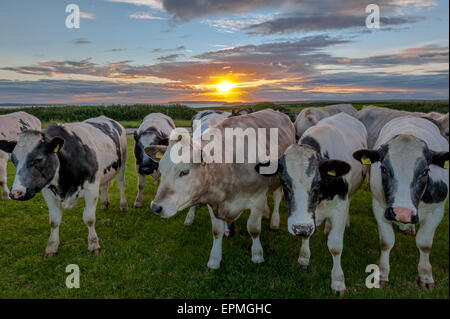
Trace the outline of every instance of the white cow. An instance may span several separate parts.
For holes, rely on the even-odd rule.
[[[306,130],[298,144],[288,147],[279,161],[277,173],[281,176],[285,200],[289,211],[288,230],[292,235],[302,237],[302,244],[298,261],[302,266],[308,267],[311,253],[308,242],[318,226],[325,220],[329,222],[328,247],[333,259],[333,266],[331,274],[331,286],[333,293],[344,294],[346,289],[343,271],[341,265],[341,258],[345,228],[349,213],[349,208],[352,196],[362,185],[367,169],[352,157],[353,153],[362,147],[367,147],[367,133],[363,124],[355,118],[345,113],[340,113],[321,120],[314,126]]]
[[[0,116],[0,143],[17,142],[19,133],[28,130],[41,130],[41,122],[34,116],[24,112],[17,112]],[[0,188],[2,192],[2,200],[9,200],[9,190],[7,184],[7,164],[10,159],[10,154],[0,150]]]
[[[116,176],[120,192],[120,211],[127,211],[127,202],[125,196],[125,188],[126,150],[127,142],[125,129],[118,123],[103,116],[77,123],[59,125],[55,124],[48,127],[45,132],[33,131],[26,131],[20,134],[18,142],[9,142],[9,144],[0,144],[0,149],[12,151],[12,160],[17,170],[11,193],[11,198],[22,201],[32,199],[37,193],[41,191],[49,209],[51,232],[44,256],[51,256],[57,254],[59,243],[59,228],[62,217],[62,209],[68,209],[74,207],[81,197],[85,199],[85,208],[83,214],[83,219],[88,229],[88,250],[96,253],[100,252],[99,240],[95,230],[96,208],[99,197],[99,191],[101,187],[101,203],[104,208],[108,207],[108,188]]]
[[[321,120],[327,117],[343,112],[353,116],[356,114],[357,110],[350,104],[339,104],[323,107],[312,107],[303,109],[298,115],[294,124],[296,131],[297,140],[301,137],[307,129],[317,124]]]
[[[354,153],[354,157],[364,164],[371,165],[370,172],[370,186],[373,197],[373,211],[378,224],[381,252],[379,264],[380,268],[380,285],[384,286],[388,283],[390,267],[389,262],[389,256],[395,240],[392,224],[394,221],[406,224],[421,224],[416,236],[416,241],[420,254],[418,269],[419,277],[418,281],[421,287],[432,288],[435,284],[429,259],[434,233],[443,217],[445,203],[448,197],[448,177],[449,145],[447,141],[441,134],[438,127],[427,119],[408,116],[393,119],[383,127],[375,144],[373,150],[364,149]]]

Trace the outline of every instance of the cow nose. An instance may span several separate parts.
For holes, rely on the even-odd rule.
[[[150,208],[152,213],[154,213],[156,215],[161,216],[162,210],[162,206],[156,205],[158,204],[151,203],[151,207]]]
[[[390,218],[394,218],[389,220],[392,220],[403,223],[413,223],[411,224],[417,223],[418,219],[417,213],[415,215],[414,210],[404,207],[394,207],[394,208],[390,210]]]
[[[139,173],[145,175],[150,175],[152,172],[152,168],[148,167],[142,167],[142,165],[139,169]]]
[[[294,224],[291,226],[294,234],[297,236],[306,237],[308,237],[312,235],[314,231],[314,225],[313,223],[305,224],[299,223],[301,224]]]
[[[25,190],[11,190],[10,195],[9,195],[11,199],[15,199],[15,200],[19,199],[25,195]]]

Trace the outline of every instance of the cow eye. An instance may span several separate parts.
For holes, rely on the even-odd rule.
[[[381,170],[382,174],[387,175],[388,173],[387,169],[383,166],[381,166]]]
[[[32,165],[30,166],[35,166],[41,163],[43,159],[41,158],[36,158],[32,160],[30,164]]]
[[[430,169],[428,168],[426,169],[422,172],[422,176],[426,177],[427,176],[429,175]]]
[[[190,171],[188,170],[190,169],[185,169],[181,171],[179,175],[179,177],[182,177],[188,175]]]

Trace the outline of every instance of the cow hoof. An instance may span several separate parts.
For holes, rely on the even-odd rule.
[[[387,286],[389,282],[388,280],[380,280],[379,283],[380,288],[383,288]]]
[[[93,250],[92,249],[92,253],[96,255],[100,253],[101,252],[101,248],[97,248]]]
[[[220,268],[220,260],[218,260],[212,259],[214,260],[209,260],[207,266],[210,270],[216,270]]]
[[[57,256],[58,254],[58,252],[45,252],[43,256],[43,258],[47,258]]]
[[[272,225],[271,224],[270,229],[274,231],[278,231],[279,230],[279,226]]]
[[[421,289],[434,289],[436,285],[435,286],[435,282],[427,283],[424,282],[420,280],[420,278],[417,279],[418,284]]]
[[[299,257],[298,260],[299,265],[305,269],[309,266],[309,259],[304,257]]]
[[[108,202],[104,203],[102,203],[100,207],[100,209],[104,211],[108,209],[110,205],[110,203]]]
[[[344,296],[346,292],[345,288],[344,290],[338,290],[332,289],[333,296],[334,295],[340,297]]]
[[[127,212],[128,210],[128,205],[124,205],[120,207],[120,211],[123,212]]]
[[[251,259],[253,263],[258,264],[264,263],[264,259],[263,257],[258,255],[259,256],[252,256],[252,259]]]
[[[141,203],[135,202],[132,207],[135,208],[142,208],[143,207],[143,203]]]

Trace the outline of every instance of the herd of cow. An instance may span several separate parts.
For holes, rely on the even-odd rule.
[[[246,209],[250,210],[247,228],[252,239],[251,258],[254,263],[263,263],[263,249],[260,242],[261,220],[270,216],[267,195],[273,193],[274,206],[270,224],[271,229],[279,228],[279,205],[284,195],[289,214],[287,229],[292,235],[301,237],[302,241],[298,262],[303,266],[308,266],[310,258],[309,240],[321,223],[325,221],[325,231],[328,235],[328,247],[333,259],[331,275],[331,287],[334,293],[343,294],[346,289],[341,262],[344,232],[349,225],[349,208],[352,196],[361,186],[367,173],[373,198],[373,212],[377,222],[381,247],[380,266],[380,285],[386,285],[389,274],[389,255],[395,241],[393,223],[406,233],[415,236],[420,255],[418,267],[419,285],[424,288],[433,288],[434,282],[429,257],[435,230],[443,218],[445,204],[448,197],[449,133],[449,115],[436,113],[424,114],[367,106],[358,111],[350,105],[335,105],[326,107],[303,109],[293,124],[287,115],[270,109],[256,112],[245,110],[238,112],[204,111],[197,113],[193,120],[192,135],[184,136],[176,130],[173,120],[164,114],[156,113],[149,114],[134,134],[136,167],[138,175],[138,193],[133,207],[142,208],[146,176],[151,174],[158,188],[150,208],[155,215],[167,218],[186,208],[190,208],[184,225],[192,224],[195,214],[195,205],[206,204],[212,220],[213,245],[208,263],[210,269],[219,269],[222,258],[222,238],[233,234],[233,223]],[[125,195],[125,166],[127,151],[126,131],[118,122],[102,116],[78,123],[50,125],[44,132],[38,119],[24,112],[0,116],[0,185],[3,199],[28,200],[41,191],[49,209],[51,233],[44,256],[56,255],[58,248],[62,209],[72,208],[82,198],[86,199],[83,219],[88,228],[88,249],[96,253],[100,252],[99,240],[94,227],[96,208],[99,198],[102,210],[109,208],[108,190],[116,176],[120,192],[120,210],[126,212],[128,207]],[[171,160],[169,151],[179,143],[190,149],[211,128],[223,132],[226,128],[278,129],[278,155],[270,160],[278,164],[275,172],[267,175],[261,168],[270,164],[266,162],[251,163],[246,156],[244,163],[217,163],[210,161],[177,163]],[[17,167],[14,182],[9,192],[6,180],[6,166],[9,159]],[[202,150],[202,157],[212,156],[209,152]],[[420,223],[420,228],[415,232],[415,223]]]

